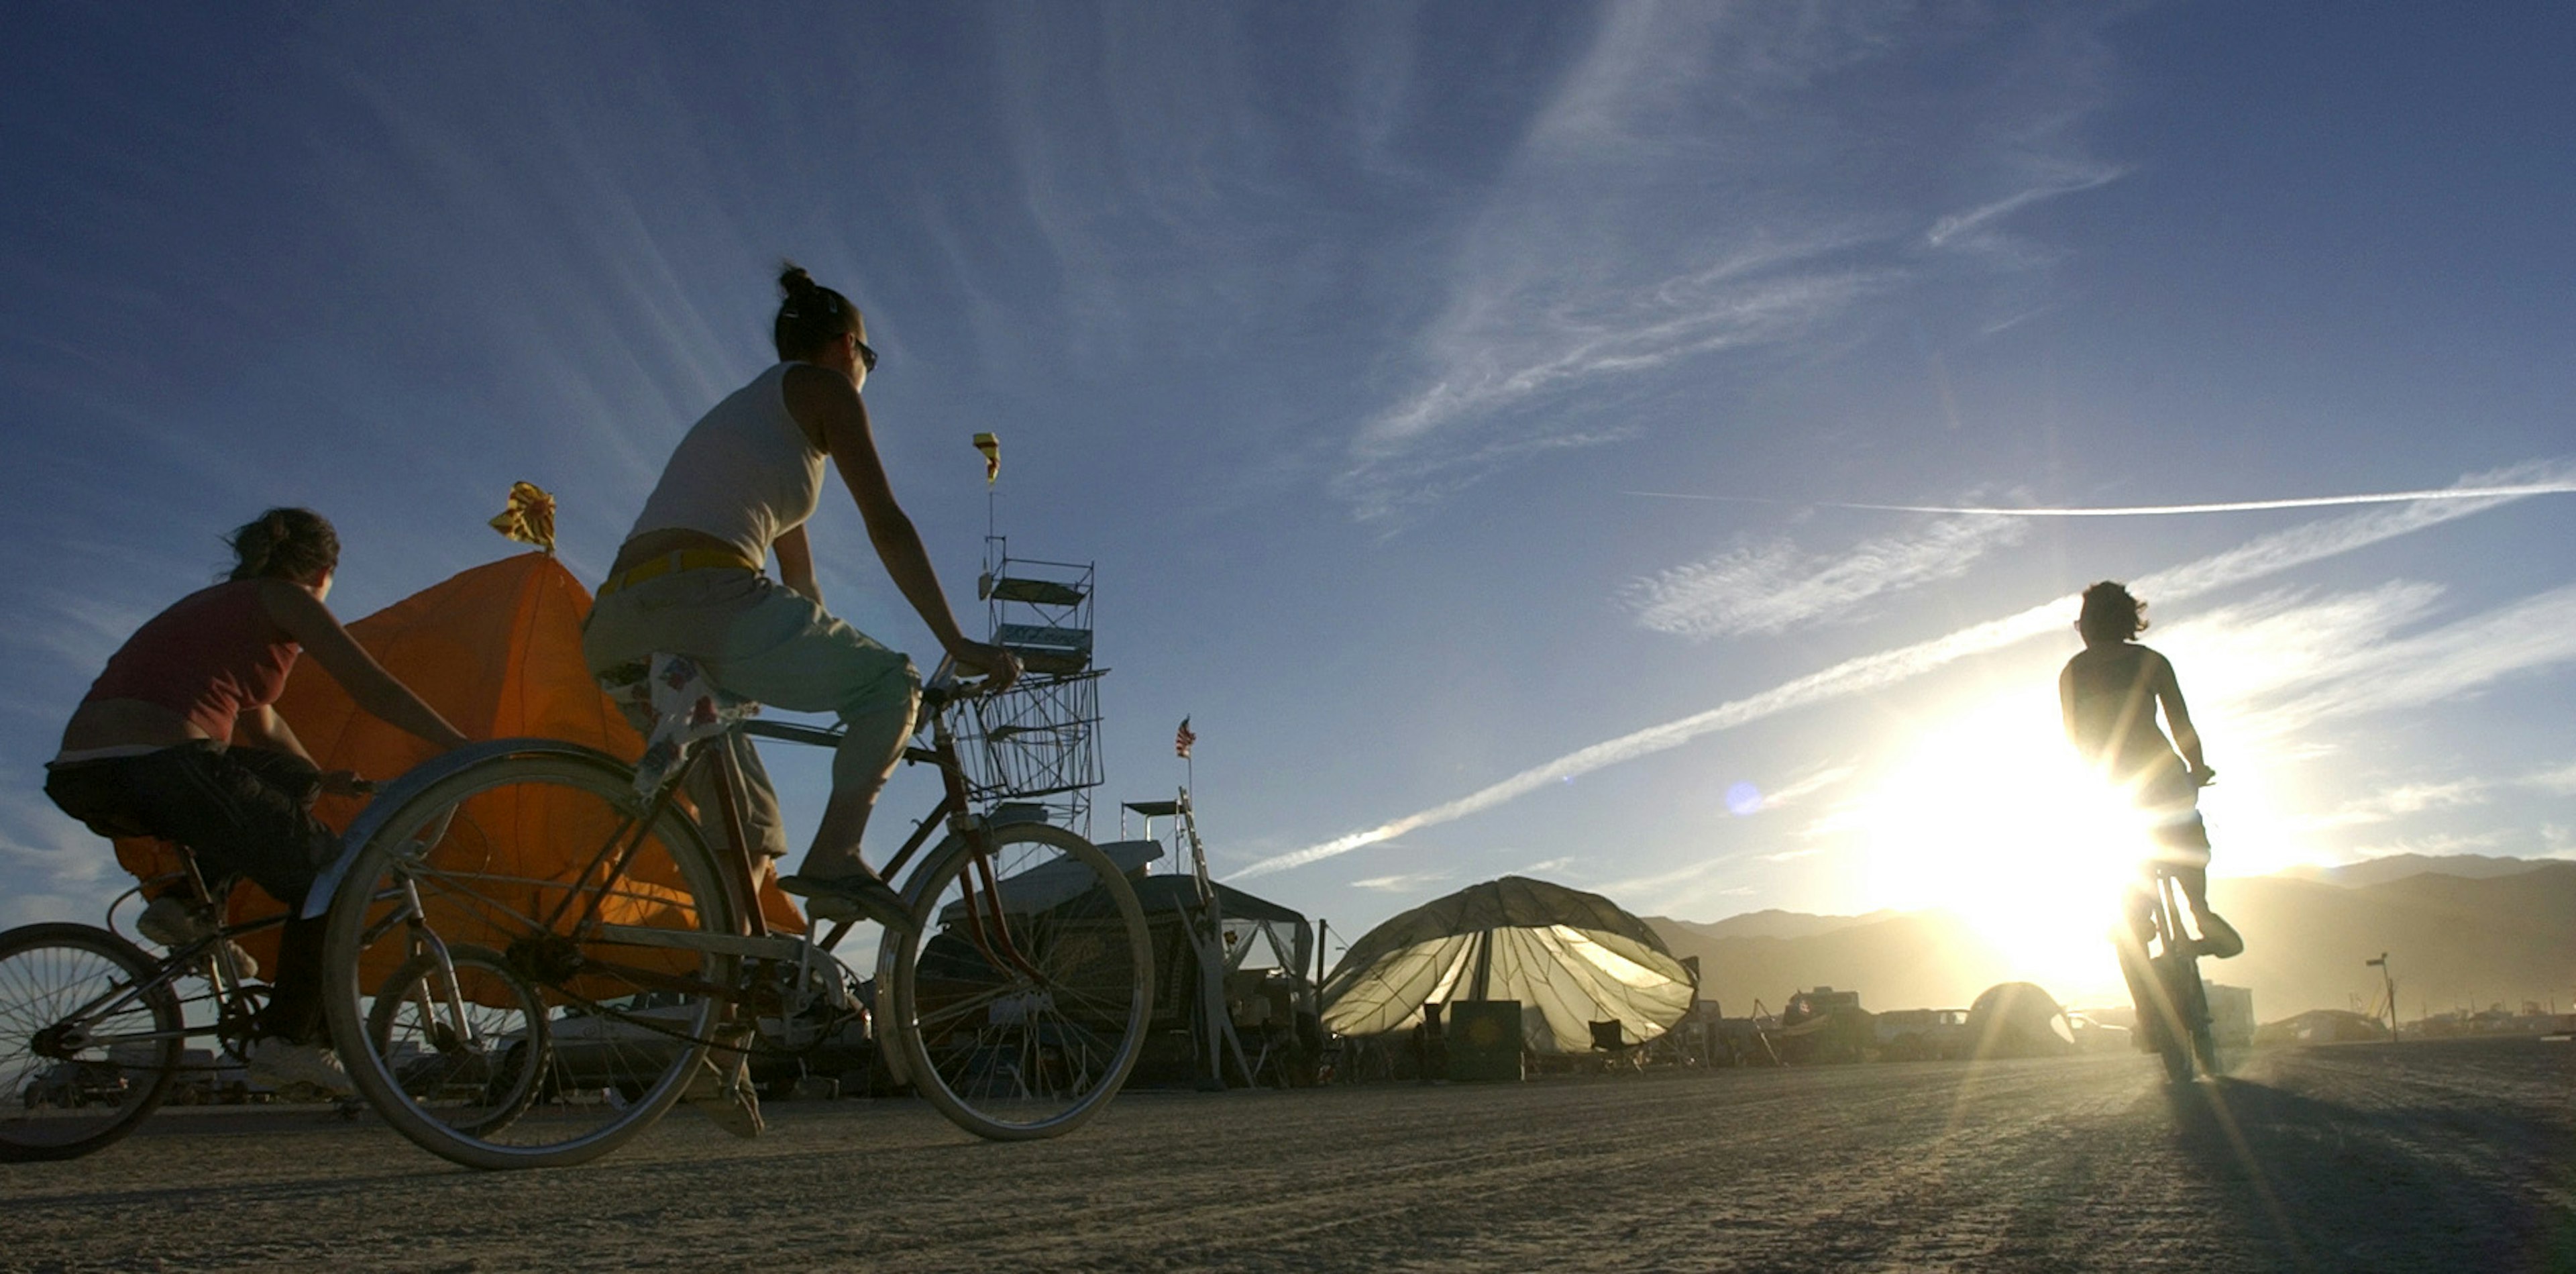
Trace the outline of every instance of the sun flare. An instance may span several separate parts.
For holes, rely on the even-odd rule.
[[[2122,887],[2133,878],[2145,851],[2133,818],[2074,756],[2058,732],[2054,694],[2002,696],[1928,729],[1855,810],[1865,874],[1858,887],[1873,905],[1908,910],[1941,909],[1956,915],[1993,951],[1999,979],[2035,981],[2069,1004],[2115,999],[2124,995],[2109,939]]]

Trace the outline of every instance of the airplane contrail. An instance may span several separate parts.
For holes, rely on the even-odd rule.
[[[1698,737],[1799,708],[1897,684],[1954,662],[2064,628],[2080,598],[2073,594],[1919,643],[1852,659],[1745,698],[1579,749],[1504,779],[1459,799],[1323,843],[1258,861],[1228,877],[1241,880],[1303,866],[1487,809],[1562,780],[1682,745]],[[2237,547],[2132,580],[2134,591],[2164,600],[2185,598],[2258,578],[2465,517],[2532,495],[2576,490],[2576,475],[2528,464],[2502,473],[2479,475],[2398,507],[2314,522],[2255,538]],[[2546,473],[2541,481],[2499,482],[2537,472]]]
[[[1883,504],[1647,491],[1621,492],[1635,497],[1733,503],[1751,503],[1839,509],[1957,515],[2059,518],[2156,516],[2315,508],[2441,500],[2474,500],[2576,493],[2576,481],[2568,481],[2230,502],[2141,506],[2043,508]]]

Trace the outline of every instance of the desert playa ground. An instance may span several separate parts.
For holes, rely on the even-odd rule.
[[[744,1143],[683,1111],[618,1155],[583,1169],[487,1176],[450,1168],[375,1123],[313,1111],[166,1111],[134,1139],[82,1162],[1,1169],[0,1267],[15,1270],[333,1267],[404,1270],[601,1269],[1661,1269],[2576,1270],[2576,1045],[2525,1040],[2329,1047],[2258,1054],[2228,1080],[2170,1091],[2143,1057],[1682,1073],[1475,1086],[1344,1088],[1310,1092],[1128,1093],[1093,1127],[1059,1142],[1003,1146],[972,1141],[914,1102],[773,1104],[771,1135]]]

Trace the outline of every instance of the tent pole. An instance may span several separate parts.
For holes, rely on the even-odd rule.
[[[1471,982],[1469,998],[1480,1002],[1489,998],[1493,929],[1489,927],[1480,931],[1475,970]]]

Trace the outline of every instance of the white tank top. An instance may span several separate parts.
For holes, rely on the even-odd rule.
[[[761,564],[776,537],[804,523],[817,508],[827,455],[814,447],[786,407],[782,386],[788,369],[799,364],[782,362],[718,403],[693,425],[673,453],[628,538],[659,530],[686,529],[717,537],[741,550],[750,562]]]

